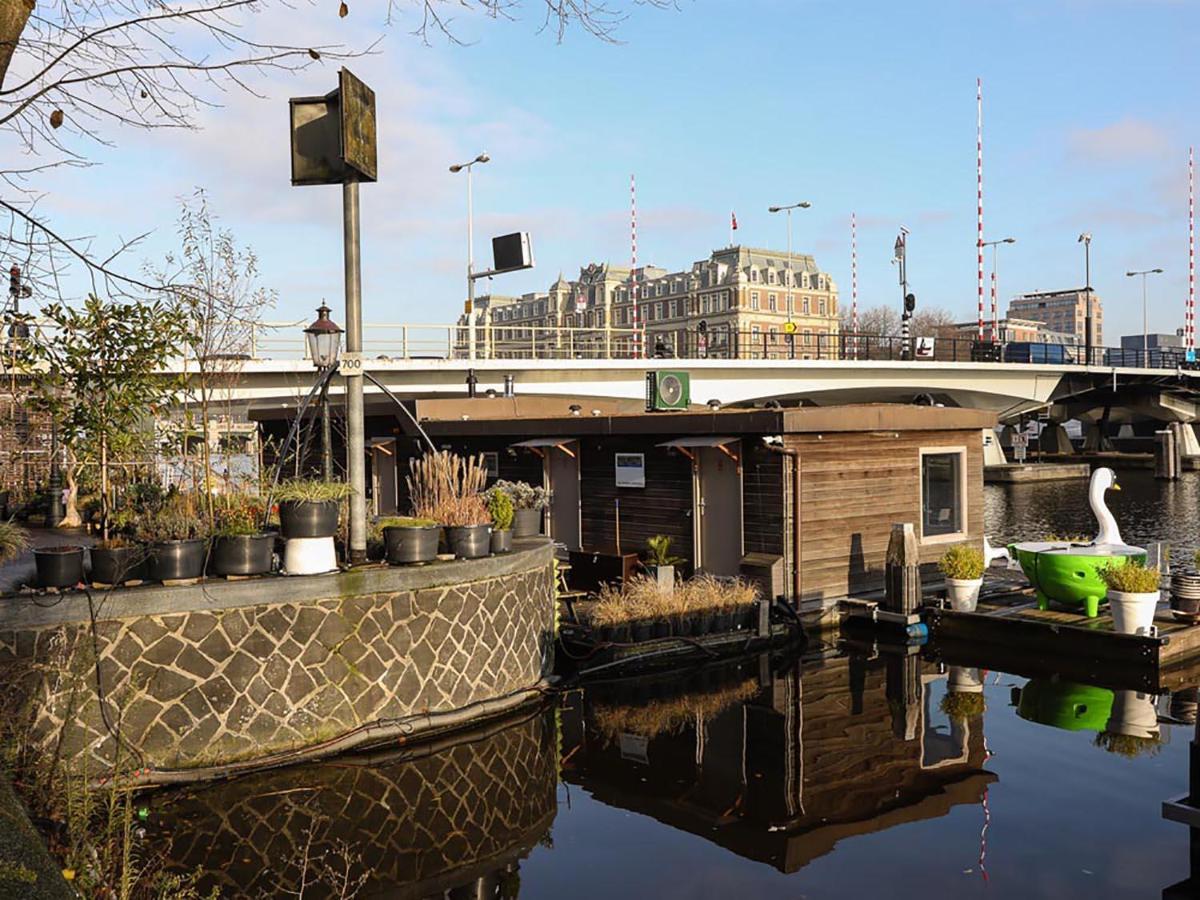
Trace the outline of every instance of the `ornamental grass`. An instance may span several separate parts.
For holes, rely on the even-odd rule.
[[[690,580],[679,583],[669,592],[659,586],[657,581],[643,576],[634,577],[621,589],[607,584],[602,587],[591,613],[591,624],[602,627],[627,624],[638,621],[680,620],[692,615],[708,613],[713,614],[730,613],[747,608],[758,599],[758,589],[754,584],[740,579],[719,579],[709,575],[700,575]]]
[[[610,742],[618,739],[621,734],[633,734],[648,737],[680,732],[683,728],[700,720],[713,719],[736,704],[746,702],[758,694],[761,688],[755,677],[714,692],[684,694],[675,698],[650,700],[643,704],[595,704],[593,711],[593,720],[599,730]]]
[[[448,451],[438,451],[410,461],[410,472],[407,482],[414,517],[434,520],[440,524],[451,527],[489,524],[492,520],[486,501],[482,494],[487,478],[487,468],[482,454],[464,458]]]
[[[29,547],[29,534],[25,529],[11,522],[5,521],[0,521],[0,565],[4,565],[20,556]]]

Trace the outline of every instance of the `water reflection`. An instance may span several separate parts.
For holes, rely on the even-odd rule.
[[[305,881],[304,899],[341,895],[341,884],[359,885],[357,896],[399,898],[516,898],[520,887],[519,863],[539,841],[546,838],[555,815],[556,760],[554,712],[543,710],[516,723],[499,723],[414,751],[345,757],[330,763],[286,769],[204,788],[156,802],[156,816],[171,837],[170,866],[182,872],[201,871],[204,890],[217,886],[225,897],[298,896]]]
[[[563,704],[563,777],[605,804],[642,813],[674,828],[699,835],[743,857],[769,864],[788,874],[831,851],[839,841],[904,823],[939,817],[958,804],[980,804],[995,776],[984,769],[986,759],[981,700],[959,704],[946,701],[959,696],[982,697],[977,673],[958,673],[954,684],[940,668],[915,656],[872,659],[836,656],[803,661],[767,657],[705,670],[688,678],[596,686],[572,694]]]

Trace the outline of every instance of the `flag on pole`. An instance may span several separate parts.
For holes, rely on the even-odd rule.
[[[738,229],[738,225],[735,212],[731,212],[731,231],[735,231]]]

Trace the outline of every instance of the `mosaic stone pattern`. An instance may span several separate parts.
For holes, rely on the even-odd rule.
[[[352,877],[367,876],[360,896],[415,897],[442,896],[443,891],[482,879],[486,882],[509,878],[517,860],[548,833],[556,811],[557,757],[553,711],[541,709],[518,720],[460,737],[431,753],[340,759],[337,764],[321,764],[278,770],[209,786],[180,795],[151,794],[152,814],[149,829],[157,844],[169,845],[168,866],[182,872],[200,872],[203,889],[220,888],[222,896],[273,897],[296,894],[302,861],[338,860],[339,842],[359,858],[351,863]],[[324,896],[325,886],[317,883],[304,897]]]
[[[428,712],[448,711],[534,686],[552,667],[554,593],[551,567],[542,565],[524,571],[474,582],[396,593],[379,593],[286,603],[286,582],[281,582],[281,603],[99,621],[94,638],[87,622],[27,631],[0,631],[0,675],[30,711],[34,739],[78,764],[90,753],[90,770],[139,765],[176,769],[258,758],[279,751],[306,747],[344,734],[361,725]],[[108,724],[101,715],[95,664],[97,656]],[[121,750],[111,731],[119,731],[125,746]]]

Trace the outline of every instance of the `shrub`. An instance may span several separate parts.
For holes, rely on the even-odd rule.
[[[1145,737],[1108,732],[1099,732],[1094,739],[1095,745],[1104,749],[1109,752],[1131,759],[1143,755],[1151,756],[1156,755],[1161,751],[1161,735],[1157,734],[1151,737]]]
[[[1200,549],[1195,551],[1193,558],[1193,562],[1194,568],[1198,571],[1200,571]]]
[[[176,491],[168,494],[157,507],[144,512],[137,517],[134,523],[135,534],[138,539],[149,542],[198,539],[207,536],[208,529],[205,522],[198,513],[196,500],[191,495]]]
[[[226,494],[214,498],[214,535],[224,537],[254,535],[261,533],[265,508],[261,498],[248,495],[234,494]]]
[[[1141,561],[1130,557],[1123,565],[1106,565],[1099,570],[1099,575],[1109,590],[1124,593],[1151,593],[1159,590],[1160,582],[1160,573],[1158,568],[1148,568]]]
[[[547,505],[548,499],[546,490],[540,486],[536,487],[524,482],[512,482],[498,479],[486,493],[501,492],[506,493],[512,502],[514,509],[542,509]]]
[[[20,556],[29,547],[29,534],[25,529],[11,522],[0,521],[0,565],[6,564]]]
[[[1051,532],[1044,537],[1044,542],[1055,543],[1084,544],[1089,544],[1093,542],[1093,538],[1078,534],[1066,533],[1059,534],[1055,532]]]
[[[946,578],[958,580],[974,580],[982,577],[985,569],[985,564],[982,552],[979,548],[965,544],[960,544],[952,547],[945,552],[938,563],[938,568]]]
[[[986,698],[982,692],[948,692],[942,699],[939,705],[942,712],[953,721],[959,722],[968,721],[983,715],[986,709]]]
[[[670,546],[673,539],[669,536],[659,534],[647,539],[647,560],[651,565],[660,566],[673,566],[683,562],[684,558],[670,555]]]
[[[435,520],[426,518],[406,517],[385,517],[377,520],[376,524],[376,528],[381,534],[383,529],[390,527],[399,527],[422,528],[432,527],[438,524]]]
[[[514,516],[514,508],[512,500],[507,493],[503,491],[493,490],[485,494],[489,512],[492,518],[494,528],[499,531],[506,531],[511,529]]]
[[[276,487],[273,493],[275,499],[280,502],[319,502],[338,501],[349,497],[354,493],[352,487],[346,482],[328,482],[320,480],[302,480],[298,479],[284,482]]]

